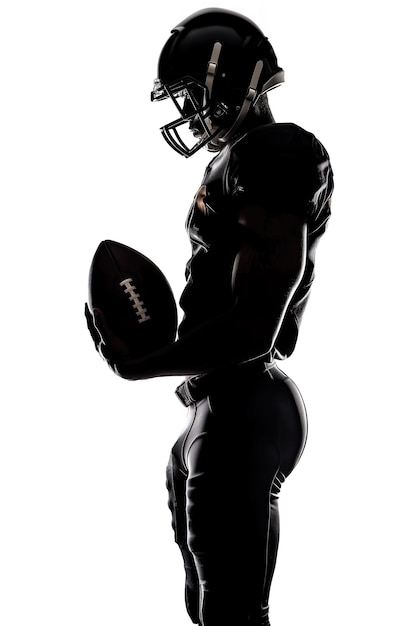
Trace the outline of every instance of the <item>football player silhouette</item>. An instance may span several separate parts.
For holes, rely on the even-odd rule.
[[[292,123],[275,123],[269,106],[266,92],[284,82],[284,73],[267,38],[250,19],[228,10],[206,9],[189,16],[173,29],[159,57],[158,74],[151,96],[153,101],[170,98],[177,109],[177,119],[161,128],[164,139],[181,155],[188,157],[204,146],[215,155],[207,168],[188,215],[187,228],[191,243],[191,257],[186,266],[186,285],[179,302],[184,314],[175,341],[139,359],[125,357],[100,310],[86,315],[96,344],[114,371],[124,378],[133,380],[180,374],[186,376],[176,393],[189,410],[189,422],[173,447],[166,474],[175,539],[182,553],[186,575],[185,598],[190,619],[201,626],[267,626],[269,593],[276,561],[279,536],[278,497],[282,485],[299,460],[306,442],[307,424],[303,400],[294,382],[277,367],[277,361],[289,357],[295,348],[300,324],[313,282],[316,247],[329,219],[333,179],[328,153],[313,134]]]

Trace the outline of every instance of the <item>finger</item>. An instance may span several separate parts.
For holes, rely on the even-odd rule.
[[[111,333],[107,325],[103,314],[100,309],[93,308],[92,317],[92,322],[96,332],[99,336],[101,342],[106,342],[106,339]]]
[[[109,327],[101,310],[95,308],[93,309],[94,319],[94,323],[98,333],[100,334],[101,342],[105,347],[101,349],[102,354],[106,353],[108,355],[103,358],[115,360],[116,355],[119,356],[124,356],[128,355],[129,351],[128,345],[119,337],[114,334]]]
[[[101,337],[96,326],[95,325],[93,316],[86,302],[84,311],[86,319],[88,329],[97,349],[98,344],[101,342]]]

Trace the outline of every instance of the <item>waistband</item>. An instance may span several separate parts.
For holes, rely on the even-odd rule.
[[[273,367],[275,362],[269,354],[262,357],[262,358],[230,366],[217,369],[209,373],[196,376],[187,379],[180,385],[176,388],[175,393],[184,406],[188,407],[193,404],[207,397],[211,391],[222,385],[230,385],[233,381],[240,382],[252,377],[257,374],[263,374],[269,369]]]

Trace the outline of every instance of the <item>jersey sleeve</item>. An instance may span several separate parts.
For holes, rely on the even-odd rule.
[[[255,205],[262,206],[269,211],[289,213],[309,221],[316,219],[332,192],[332,173],[328,154],[322,145],[312,134],[293,124],[272,124],[257,128],[246,135],[234,146],[230,172],[231,192],[241,205]]]

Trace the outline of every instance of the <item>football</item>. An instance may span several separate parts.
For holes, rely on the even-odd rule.
[[[141,357],[175,341],[177,328],[177,308],[173,293],[165,276],[155,263],[139,252],[123,244],[108,239],[100,243],[93,257],[89,273],[88,290],[88,306],[91,313],[94,308],[102,310],[108,329],[127,344],[130,357]]]

